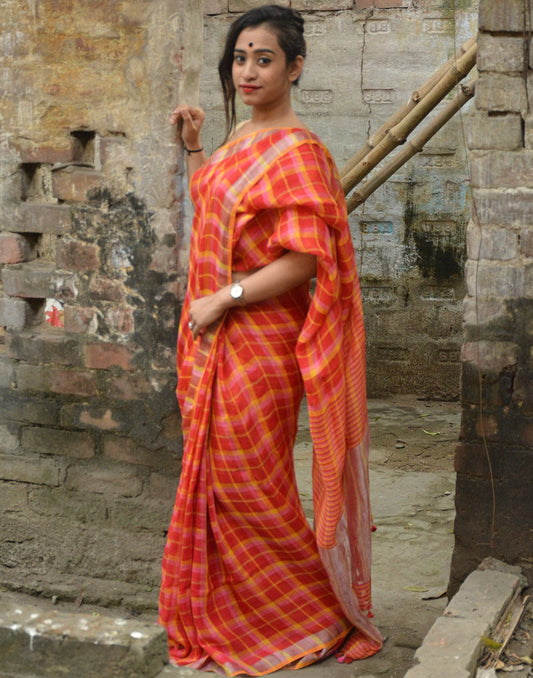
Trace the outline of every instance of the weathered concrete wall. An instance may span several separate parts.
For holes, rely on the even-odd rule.
[[[462,338],[461,307],[464,290],[465,232],[470,213],[467,162],[461,120],[453,120],[434,137],[421,154],[408,163],[351,216],[351,226],[358,255],[365,305],[365,317],[368,339],[368,386],[371,397],[406,391],[432,398],[459,398],[459,357]],[[304,122],[324,140],[340,168],[387,119],[471,36],[477,31],[477,0],[417,0],[322,0],[315,2],[282,0],[280,4],[300,10],[305,15],[308,58],[299,88],[295,90],[294,106]],[[224,139],[223,110],[216,70],[226,30],[236,13],[264,3],[256,0],[206,0],[205,55],[200,92],[202,105],[208,110],[204,140],[209,151]],[[241,108],[242,120],[249,114]]]
[[[144,593],[159,581],[159,565],[180,467],[181,441],[175,394],[175,340],[179,301],[184,287],[182,165],[167,118],[178,97],[195,97],[202,50],[202,6],[192,0],[135,0],[131,2],[66,0],[4,1],[0,10],[1,77],[0,198],[0,502],[3,508],[0,531],[0,577],[6,582],[46,589],[65,587],[70,574],[90,592],[92,582],[102,579],[130,582]]]
[[[481,0],[478,66],[481,80],[475,98],[476,108],[469,126],[469,145],[472,150],[472,177],[474,208],[468,230],[467,294],[464,307],[465,341],[462,354],[462,398],[463,406],[461,441],[456,453],[457,478],[455,544],[450,585],[451,592],[488,554],[522,567],[533,582],[533,233],[533,62],[529,31],[533,16],[526,16],[527,3],[520,0]]]

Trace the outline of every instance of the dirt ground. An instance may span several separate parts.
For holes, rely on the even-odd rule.
[[[371,433],[371,463],[379,463],[388,468],[409,471],[453,471],[454,450],[458,440],[460,423],[461,409],[459,402],[439,402],[423,400],[411,395],[406,395],[387,400],[369,400],[369,417]]]

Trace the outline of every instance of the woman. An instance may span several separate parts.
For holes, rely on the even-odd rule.
[[[368,656],[380,649],[382,639],[365,614],[370,608],[370,518],[368,497],[367,444],[363,329],[359,289],[344,200],[333,161],[319,139],[305,128],[291,107],[290,92],[301,74],[306,53],[301,15],[292,10],[272,5],[251,10],[232,23],[219,69],[225,98],[229,137],[207,162],[199,139],[205,113],[183,104],[173,112],[170,123],[180,122],[196,209],[192,233],[189,279],[178,339],[178,390],[185,444],[182,472],[163,561],[160,619],[168,632],[171,662],[223,673],[261,675],[283,668],[300,668],[337,651],[341,662]],[[308,525],[298,496],[292,458],[300,401],[306,392],[314,451],[313,485],[315,532]],[[235,129],[235,92],[251,107],[251,119]],[[310,299],[310,278],[316,277],[316,290]]]

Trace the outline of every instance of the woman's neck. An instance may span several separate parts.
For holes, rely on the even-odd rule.
[[[294,111],[291,106],[275,109],[273,110],[261,110],[253,109],[251,118],[246,124],[247,131],[252,132],[261,129],[273,127],[303,127],[301,122]]]

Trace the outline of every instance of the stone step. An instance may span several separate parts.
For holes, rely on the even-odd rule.
[[[163,628],[154,623],[87,612],[67,612],[47,608],[34,604],[20,604],[8,599],[0,600],[0,676],[12,678],[26,676],[38,676],[42,678],[76,677],[83,678],[99,678],[115,676],[122,678],[152,678],[161,672],[168,661],[166,634]]]
[[[476,674],[477,663],[483,648],[482,637],[490,637],[492,631],[517,592],[525,588],[527,582],[519,568],[507,565],[491,558],[487,558],[478,569],[470,574],[447,606],[441,617],[437,619],[414,656],[418,663],[406,673],[404,678],[473,678]]]

